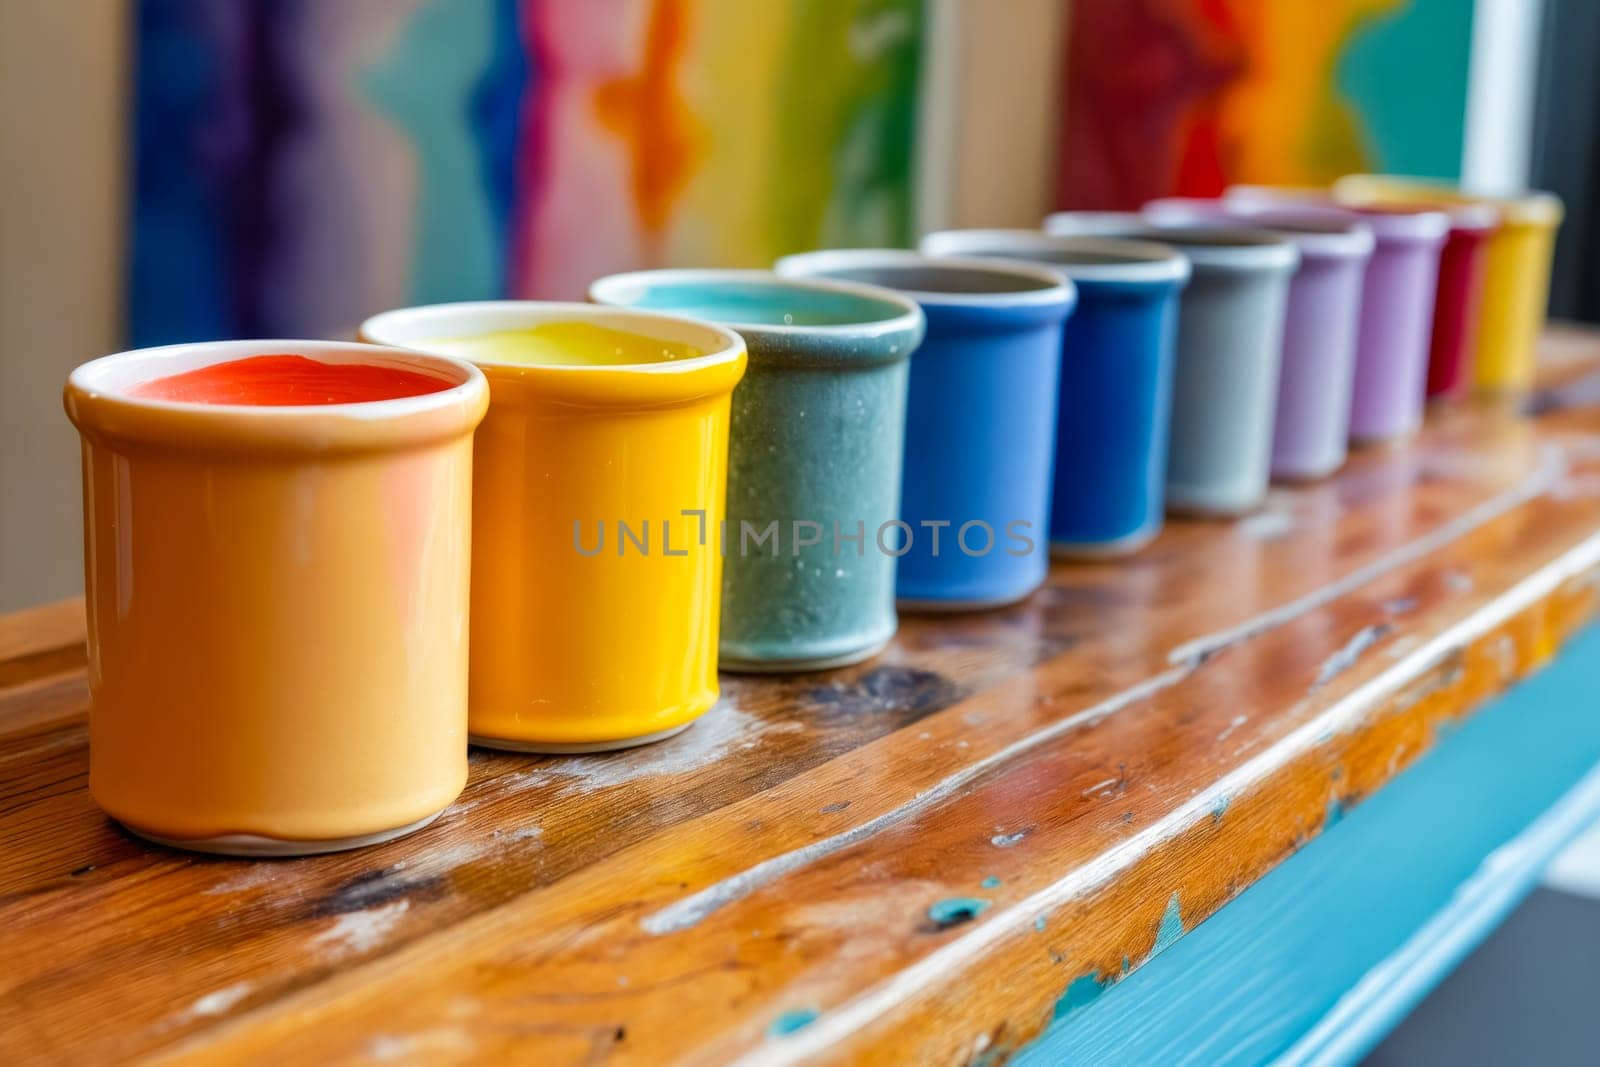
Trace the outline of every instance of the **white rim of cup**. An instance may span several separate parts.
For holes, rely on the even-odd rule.
[[[874,268],[901,268],[961,271],[1025,279],[1036,284],[1031,288],[1006,291],[964,291],[922,290],[892,285],[882,281],[869,283],[905,295],[924,305],[959,307],[1008,308],[1043,307],[1072,303],[1076,298],[1076,286],[1059,272],[1042,265],[1021,261],[979,257],[942,257],[904,249],[827,249],[789,255],[777,260],[774,271],[783,277],[835,280],[827,275],[830,270],[870,270]]]
[[[1077,282],[1185,282],[1191,274],[1190,261],[1179,251],[1156,240],[1115,237],[1053,235],[1038,230],[994,228],[934,231],[924,236],[918,246],[922,253],[936,258],[978,258],[1041,266],[1064,275]],[[1045,254],[1053,251],[1085,253],[1119,258],[1113,262],[1057,263],[1040,259],[1014,258]]]
[[[685,316],[699,322],[713,323],[741,333],[777,335],[827,335],[875,338],[923,328],[924,317],[919,305],[902,295],[887,288],[859,283],[782,276],[771,270],[726,268],[672,268],[621,272],[596,279],[588,288],[589,299],[597,305],[660,315]],[[802,324],[746,322],[706,318],[686,310],[658,311],[637,306],[636,299],[650,288],[652,282],[667,285],[720,282],[767,285],[777,288],[794,288],[841,293],[892,306],[899,313],[885,318],[857,322]]]
[[[386,311],[365,319],[358,331],[373,343],[431,353],[437,350],[421,346],[440,340],[472,337],[552,323],[582,323],[623,328],[648,340],[661,340],[707,348],[702,355],[681,359],[615,364],[558,364],[470,357],[469,361],[496,367],[530,368],[568,375],[634,373],[661,375],[685,374],[737,360],[746,347],[742,339],[722,325],[679,315],[596,303],[523,300],[470,301],[413,306]],[[459,324],[455,333],[449,324]],[[485,318],[496,324],[483,325]]]
[[[1363,218],[1343,208],[1286,202],[1274,207],[1249,205],[1199,198],[1169,197],[1149,202],[1142,211],[1149,223],[1159,229],[1241,226],[1271,231],[1294,243],[1304,255],[1319,257],[1359,258],[1370,255],[1375,245],[1374,234]]]
[[[280,421],[302,419],[309,415],[370,419],[391,419],[456,405],[464,397],[488,386],[480,370],[464,359],[380,344],[294,339],[253,339],[226,341],[192,342],[128,350],[103,356],[78,366],[68,375],[69,386],[89,397],[141,408],[179,412],[214,412],[220,417]],[[277,405],[231,404],[163,399],[130,394],[131,388],[171,376],[245,358],[273,355],[300,355],[327,364],[362,364],[446,375],[447,387],[435,391],[384,399],[332,404]]]

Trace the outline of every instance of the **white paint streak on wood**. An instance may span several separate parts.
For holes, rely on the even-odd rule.
[[[942,977],[964,972],[997,943],[1026,929],[1039,914],[1049,914],[1111,881],[1133,864],[1203,819],[1208,820],[1223,797],[1241,796],[1247,787],[1270,778],[1297,759],[1360,723],[1408,680],[1443,662],[1453,651],[1475,642],[1568,583],[1600,567],[1600,534],[1594,534],[1512,588],[1504,595],[1423,643],[1414,653],[1388,667],[1259,755],[1236,768],[1166,816],[1052,884],[1008,908],[992,912],[968,926],[968,931],[793,1034],[768,1039],[736,1063],[774,1067],[818,1058],[862,1028],[937,986]]]
[[[411,905],[408,900],[398,900],[376,907],[340,915],[322,932],[313,939],[314,944],[328,946],[342,952],[364,952],[382,943],[398,924]]]

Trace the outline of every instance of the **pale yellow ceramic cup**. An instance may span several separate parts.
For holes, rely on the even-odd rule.
[[[1488,239],[1473,384],[1482,393],[1524,392],[1534,384],[1538,340],[1546,320],[1549,284],[1556,236],[1564,213],[1561,201],[1551,193],[1533,192],[1511,197],[1474,196],[1452,186],[1420,180],[1371,175],[1350,175],[1334,184],[1335,197],[1354,204],[1481,203],[1492,207],[1499,213],[1499,226]]]
[[[731,391],[743,375],[747,354],[739,336],[720,327],[669,316],[580,304],[490,301],[403,309],[373,317],[360,328],[363,339],[471,358],[489,378],[491,409],[477,435],[474,499],[470,728],[473,742],[493,747],[557,753],[614,749],[660,740],[685,728],[715,704],[722,567],[720,527],[724,515]]]
[[[186,344],[109,356],[78,367],[67,382],[64,404],[82,436],[90,713],[90,789],[102,809],[141,836],[182,847],[235,854],[297,854],[346,848],[398,836],[432,820],[455,798],[466,782],[466,673],[472,435],[488,404],[484,377],[467,363],[357,344],[296,341]],[[360,364],[422,373],[434,391],[378,401],[300,406],[252,406],[140,398],[129,393],[158,379],[248,357],[295,353],[322,364]]]

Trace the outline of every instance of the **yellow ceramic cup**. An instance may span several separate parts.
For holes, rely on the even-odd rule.
[[[485,302],[401,309],[370,318],[360,329],[363,339],[459,356],[475,361],[490,381],[491,409],[478,433],[475,471],[470,712],[471,739],[486,746],[544,752],[599,751],[647,743],[681,731],[715,704],[721,581],[720,527],[725,503],[730,396],[747,363],[744,342],[727,329],[675,317],[579,304]]]
[[[90,790],[104,811],[141,836],[182,847],[235,854],[300,854],[351,847],[397,836],[429,822],[455,798],[466,781],[466,648],[472,435],[487,406],[486,382],[467,363],[357,344],[295,341],[185,344],[108,356],[76,368],[64,389],[66,409],[82,436],[90,713]],[[436,391],[362,403],[264,407],[140,398],[131,392],[159,379],[252,356],[296,353],[320,364],[355,364],[421,373]]]
[[[1336,198],[1355,204],[1399,204],[1429,202],[1438,204],[1483,203],[1498,211],[1501,223],[1487,244],[1474,379],[1477,390],[1490,393],[1521,392],[1532,387],[1536,370],[1538,340],[1545,323],[1551,270],[1556,235],[1564,214],[1561,201],[1551,193],[1535,192],[1510,197],[1472,196],[1453,186],[1413,179],[1356,174],[1339,180],[1334,187]]]

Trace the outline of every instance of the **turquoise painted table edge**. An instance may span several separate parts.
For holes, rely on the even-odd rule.
[[[1600,623],[1581,632],[1549,666],[1465,721],[1417,763],[1194,930],[1180,937],[1181,921],[1159,954],[1123,980],[1101,989],[1090,980],[1069,988],[1049,1029],[1011,1061],[1023,1067],[1062,1064],[1159,1064],[1353,1063],[1368,1052],[1516,907],[1563,844],[1600,817]]]

